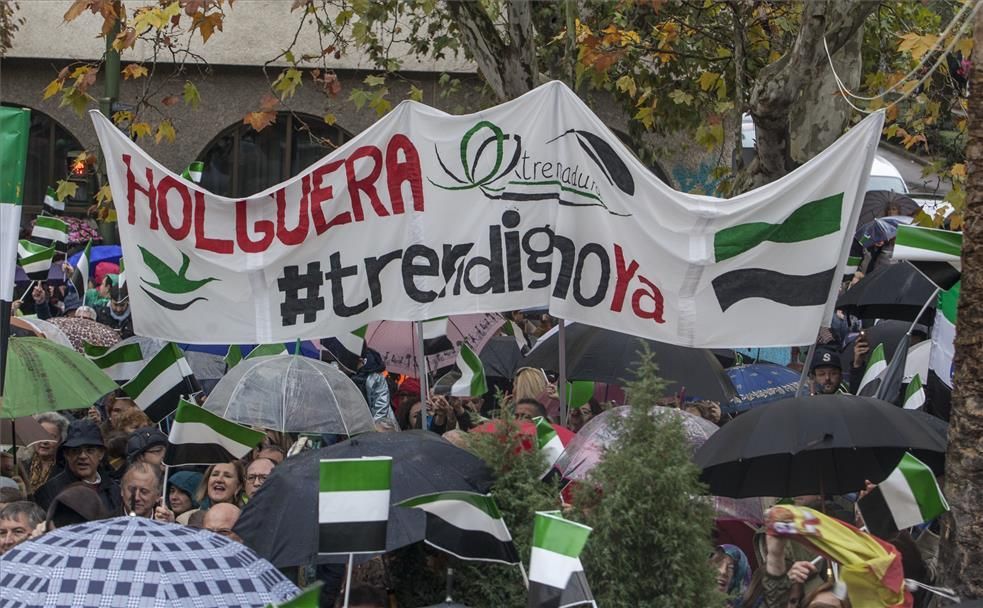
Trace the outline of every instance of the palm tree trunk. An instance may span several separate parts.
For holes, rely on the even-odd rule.
[[[945,492],[952,510],[944,528],[940,551],[940,571],[947,585],[952,587],[964,598],[983,598],[983,482],[983,357],[983,11],[976,18],[968,116],[968,135],[966,153],[968,171],[962,258],[962,277],[955,348],[955,372],[946,467]]]

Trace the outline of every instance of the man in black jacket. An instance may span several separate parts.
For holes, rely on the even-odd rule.
[[[35,502],[46,510],[57,495],[64,489],[74,483],[81,482],[93,488],[99,495],[106,510],[111,513],[119,512],[121,505],[120,484],[105,471],[99,471],[106,451],[102,436],[97,425],[89,419],[75,420],[69,426],[65,442],[59,447],[59,456],[64,459],[66,466],[65,470],[49,480],[35,492]]]

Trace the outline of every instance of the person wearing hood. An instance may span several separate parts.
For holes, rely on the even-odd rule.
[[[127,463],[131,465],[136,462],[145,462],[149,464],[161,466],[166,452],[169,437],[155,427],[147,427],[138,429],[130,434],[127,441]]]
[[[179,471],[170,475],[168,479],[167,496],[167,504],[177,517],[185,513],[199,508],[199,504],[195,497],[196,490],[202,479],[202,474],[195,471]]]
[[[57,495],[70,485],[77,483],[81,483],[95,490],[101,499],[106,512],[113,513],[119,511],[121,504],[119,482],[108,474],[106,470],[101,467],[106,451],[102,436],[97,425],[89,419],[75,420],[69,425],[65,440],[59,448],[58,456],[65,461],[65,470],[50,479],[35,492],[35,501],[43,508],[48,509]]]
[[[107,285],[108,301],[96,307],[96,321],[118,331],[122,340],[134,336],[132,317],[128,297],[127,288],[117,286],[118,276],[111,274],[106,276],[105,281]]]
[[[114,511],[107,511],[99,493],[90,485],[80,481],[69,484],[53,498],[47,510],[46,525],[47,531],[71,525],[104,519],[111,517]]]
[[[385,370],[385,365],[380,354],[373,349],[365,348],[363,355],[359,360],[356,372],[352,379],[361,390],[366,399],[374,421],[389,419],[395,422],[395,418],[390,405],[390,396],[388,384],[385,378],[382,374]]]

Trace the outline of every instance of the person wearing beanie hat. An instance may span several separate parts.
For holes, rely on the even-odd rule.
[[[810,363],[810,383],[812,387],[812,394],[835,394],[841,391],[842,371],[841,354],[836,350],[826,346],[818,346]]]
[[[179,471],[170,475],[166,492],[168,505],[176,517],[177,516],[194,509],[198,509],[200,505],[194,498],[195,492],[201,481],[203,474],[193,471]]]
[[[80,482],[89,486],[98,493],[107,512],[112,513],[118,512],[121,504],[118,480],[114,479],[102,465],[106,449],[99,427],[89,419],[74,420],[68,428],[65,440],[59,448],[59,458],[64,459],[66,466],[62,472],[50,479],[35,492],[35,501],[44,509],[49,508],[55,497],[70,485]]]
[[[146,427],[138,429],[129,435],[127,442],[127,462],[131,464],[140,461],[155,465],[161,465],[167,448],[167,436],[156,427]]]

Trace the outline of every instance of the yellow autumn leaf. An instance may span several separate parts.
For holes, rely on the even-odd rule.
[[[328,113],[324,115],[323,119],[326,124],[330,126],[333,126],[336,122],[336,116],[332,113]]]
[[[967,58],[971,56],[972,51],[973,47],[973,40],[971,37],[967,37],[960,40],[956,45],[955,50],[962,53],[963,57]]]
[[[909,33],[899,36],[902,40],[898,47],[899,52],[908,52],[915,61],[919,60],[929,51],[933,48],[938,41],[939,37],[931,34],[926,34],[922,35],[915,33]]]
[[[699,86],[702,91],[708,91],[715,86],[717,82],[720,78],[720,74],[708,71],[702,73],[699,78],[698,81]]]
[[[166,140],[169,144],[175,142],[176,133],[173,126],[169,120],[163,120],[158,126],[155,138],[155,143],[160,144],[162,140]]]
[[[58,180],[56,188],[56,196],[58,201],[63,201],[76,195],[78,187],[78,183],[65,180]]]
[[[99,189],[96,195],[95,199],[98,204],[104,204],[108,203],[112,201],[112,196],[111,189],[108,183],[106,183]]]
[[[630,75],[622,75],[616,82],[616,86],[619,91],[628,93],[631,97],[635,97],[637,92],[637,87],[634,78]]]
[[[130,135],[136,138],[140,139],[151,134],[152,128],[148,123],[144,122],[139,122],[131,125],[130,128]]]
[[[950,170],[950,174],[954,177],[966,177],[967,173],[965,164],[961,163],[957,163],[952,166]]]
[[[43,99],[47,99],[53,96],[62,90],[63,85],[62,81],[56,79],[51,82],[47,86],[44,90],[43,95]]]
[[[128,64],[121,72],[125,80],[126,79],[136,79],[147,76],[149,72],[147,68],[138,64]]]

